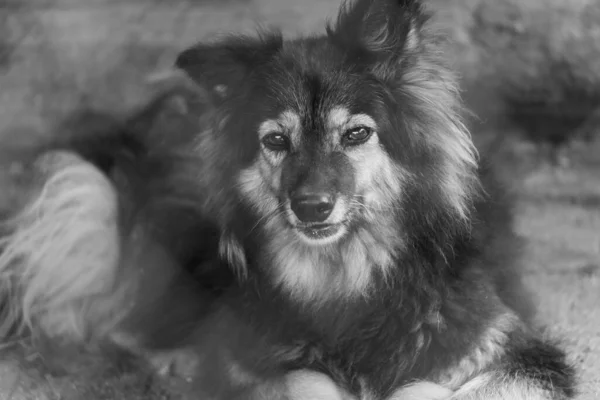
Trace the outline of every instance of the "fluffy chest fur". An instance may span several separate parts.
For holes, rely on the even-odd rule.
[[[272,221],[266,234],[267,245],[261,255],[264,265],[268,265],[266,273],[271,276],[274,285],[300,303],[318,305],[337,299],[351,299],[357,297],[369,296],[377,282],[385,279],[388,272],[394,265],[397,252],[401,245],[401,239],[394,235],[391,227],[384,224],[375,228],[360,226],[350,228],[350,235],[340,243],[322,247],[311,246],[301,242],[294,235],[283,227],[281,221]]]
[[[397,272],[402,266],[405,270],[386,277],[376,276],[371,280],[373,296],[333,297],[317,304],[294,300],[285,289],[277,288],[260,280],[247,282],[245,300],[250,305],[243,317],[253,321],[256,327],[267,326],[290,356],[285,363],[289,369],[312,368],[335,376],[338,382],[357,394],[371,393],[381,396],[389,395],[394,389],[415,379],[445,379],[452,384],[463,381],[470,373],[498,355],[506,339],[505,330],[515,322],[499,303],[489,282],[480,279],[477,272],[468,273],[461,279],[432,274],[426,270],[422,262],[408,259],[395,266]],[[464,368],[461,373],[446,373],[449,369],[462,363]]]

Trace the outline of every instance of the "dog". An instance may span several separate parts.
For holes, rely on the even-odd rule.
[[[34,201],[14,218],[7,231],[0,271],[12,277],[5,293],[20,293],[8,319],[59,337],[93,331],[131,348],[165,350],[168,362],[174,353],[192,355],[191,374],[198,397],[224,399],[503,399],[566,399],[575,396],[575,372],[560,347],[544,339],[530,321],[530,309],[518,275],[520,243],[512,231],[510,203],[485,161],[479,160],[466,126],[455,76],[444,63],[439,41],[424,7],[418,0],[359,0],[344,6],[324,35],[286,40],[276,33],[230,38],[185,49],[174,65],[205,92],[201,107],[185,110],[187,125],[177,129],[153,116],[150,124],[126,122],[126,129],[110,127],[112,134],[74,139],[38,154],[34,166],[45,173]],[[50,197],[54,192],[70,198],[58,201],[73,214],[87,217],[68,225]],[[66,229],[61,242],[46,231],[51,225]],[[49,267],[50,252],[60,248],[63,259]],[[143,122],[158,111],[152,105],[138,115]],[[89,247],[84,263],[69,251]],[[48,162],[47,157],[58,154],[69,163]],[[158,289],[141,290],[146,281],[158,284]],[[156,310],[182,310],[178,317],[165,314]],[[45,214],[45,231],[35,223]]]
[[[276,34],[257,38],[234,38],[212,45],[200,44],[181,53],[176,64],[204,88],[226,88],[218,106],[222,114],[219,135],[205,146],[220,156],[221,182],[229,181],[232,214],[225,224],[227,255],[243,254],[244,258],[231,261],[250,282],[244,299],[246,319],[258,327],[273,320],[280,321],[276,338],[288,352],[278,351],[283,371],[307,368],[332,375],[337,385],[358,398],[402,398],[404,387],[415,381],[430,381],[454,391],[453,399],[486,398],[571,398],[574,394],[574,372],[557,346],[542,339],[530,324],[530,311],[518,277],[519,241],[512,231],[509,202],[489,167],[479,159],[466,127],[456,81],[440,54],[439,39],[432,30],[427,12],[417,0],[359,0],[343,8],[335,24],[328,26],[326,35],[286,41]],[[264,356],[272,366],[278,360]]]

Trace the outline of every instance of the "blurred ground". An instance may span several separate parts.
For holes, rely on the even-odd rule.
[[[143,98],[144,89],[141,84],[146,73],[171,63],[175,51],[197,40],[211,38],[221,32],[252,29],[258,23],[280,26],[287,33],[322,31],[324,18],[335,15],[340,0],[231,0],[225,1],[157,0],[0,0],[0,132],[4,132],[4,142],[27,141],[32,137],[44,134],[44,127],[75,105],[88,102],[110,109],[118,110]],[[571,153],[573,167],[558,171],[538,165],[533,160],[531,146],[511,137],[498,157],[505,174],[518,194],[518,230],[528,241],[526,279],[540,303],[539,321],[548,327],[549,332],[562,338],[582,375],[582,400],[600,399],[600,155],[600,144],[575,148]],[[5,349],[0,360],[0,400],[49,399],[174,399],[178,397],[159,388],[144,374],[112,370],[85,363],[74,376],[54,377],[43,369],[35,353],[16,351],[14,347]],[[472,23],[467,11],[481,0],[429,0],[439,11],[440,19],[457,42],[451,54],[467,81],[480,56],[470,51],[470,37],[465,32]],[[501,133],[489,108],[496,106],[492,95],[484,91],[466,92],[466,100],[492,122],[481,126],[488,135]]]
[[[575,151],[571,154],[576,164],[569,169],[557,172],[547,168],[540,168],[527,172],[514,172],[512,176],[520,178],[516,186],[520,199],[517,210],[517,230],[529,241],[525,265],[526,280],[537,298],[539,306],[539,323],[548,327],[549,333],[561,339],[571,355],[572,361],[581,374],[581,400],[600,399],[600,163],[597,155],[600,147],[596,142],[595,148]],[[595,160],[585,160],[586,156]]]

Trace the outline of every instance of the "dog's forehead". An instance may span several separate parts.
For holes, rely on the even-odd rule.
[[[272,104],[270,118],[279,120],[285,126],[289,121],[291,126],[300,127],[303,134],[332,132],[349,121],[353,115],[361,114],[372,115],[376,113],[375,109],[380,102],[376,91],[371,89],[368,82],[340,60],[328,58],[321,59],[309,51],[304,50],[300,52],[292,52],[284,55],[275,66],[275,70],[271,73],[267,84],[270,88]]]
[[[303,115],[296,109],[288,108],[278,114],[274,117],[265,119],[258,130],[261,135],[274,131],[282,129],[289,133],[299,135],[303,134],[318,133],[308,127],[308,121],[312,120],[319,119],[318,125],[324,129],[319,130],[322,133],[334,133],[352,124],[359,125],[375,125],[373,118],[364,113],[352,113],[351,110],[343,105],[337,105],[322,111],[318,116],[309,116]]]

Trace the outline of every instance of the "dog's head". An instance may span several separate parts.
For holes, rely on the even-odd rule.
[[[240,196],[257,214],[257,224],[270,234],[271,250],[288,271],[295,269],[315,280],[317,274],[305,269],[328,270],[321,274],[329,276],[332,269],[322,266],[338,259],[344,276],[356,286],[366,286],[371,265],[389,270],[397,254],[414,232],[407,231],[422,223],[438,230],[438,221],[464,222],[468,220],[476,166],[475,153],[469,135],[460,118],[461,107],[452,75],[439,59],[436,38],[429,31],[428,18],[417,0],[359,0],[342,9],[335,24],[328,25],[326,35],[286,41],[278,35],[269,34],[256,38],[235,38],[211,45],[198,45],[180,54],[176,64],[203,86],[210,88],[221,112],[217,141],[220,155],[232,169]]]

